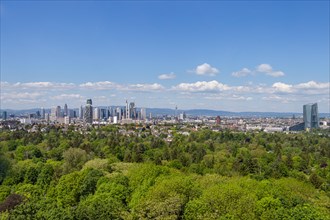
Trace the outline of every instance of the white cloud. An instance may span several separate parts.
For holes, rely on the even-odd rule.
[[[164,80],[172,79],[176,78],[176,75],[172,72],[173,73],[166,74],[162,74],[158,76],[159,79]]]
[[[151,84],[130,84],[126,85],[122,84],[118,84],[113,82],[107,81],[101,81],[99,82],[89,82],[81,84],[80,83],[80,88],[96,90],[109,90],[128,91],[146,91],[144,92],[151,91],[157,91],[162,90],[165,88],[163,86],[157,83]]]
[[[318,94],[328,94],[329,92],[330,87],[330,83],[321,83],[313,81],[309,81],[309,82],[292,85],[279,82],[273,84],[272,87],[275,90],[272,92],[288,93],[303,94],[307,95]]]
[[[272,67],[268,64],[261,64],[256,67],[256,71],[264,73],[272,72],[273,71]]]
[[[102,81],[98,82],[90,82],[84,83],[79,85],[80,88],[89,89],[98,90],[102,90],[115,89],[119,86],[117,84],[109,81]]]
[[[1,95],[1,99],[36,99],[41,96],[42,96],[42,94],[38,92],[11,92],[9,93],[2,93]]]
[[[55,96],[51,97],[52,99],[59,100],[69,100],[76,99],[74,100],[79,99],[84,99],[84,97],[79,94],[62,94]]]
[[[299,89],[328,89],[330,88],[330,84],[329,82],[327,83],[319,83],[314,81],[310,81],[306,83],[301,83],[296,85],[295,87]]]
[[[250,101],[254,99],[251,97],[247,97],[240,95],[236,94],[232,94],[216,93],[212,93],[214,94],[209,94],[206,96],[202,98],[204,98],[210,100],[233,100]]]
[[[242,68],[244,69],[232,73],[232,76],[237,77],[244,77],[249,75],[253,75],[258,72],[261,73],[274,77],[280,77],[285,75],[284,72],[280,71],[274,71],[271,65],[267,64],[259,64],[253,71],[247,68]]]
[[[178,85],[173,87],[174,90],[184,91],[193,92],[215,91],[220,91],[229,90],[230,88],[230,87],[215,80],[207,82],[205,81],[200,81],[193,83],[181,83]]]
[[[67,89],[71,89],[75,87],[75,84],[71,83],[63,83],[45,82],[33,82],[23,83],[17,82],[19,83],[16,83],[12,86],[24,89],[48,89],[46,90],[53,89],[57,89],[57,90],[61,89],[65,90]]]
[[[209,64],[207,63],[203,63],[205,64],[202,64],[196,67],[194,71],[192,72],[194,72],[198,75],[206,75],[213,76],[220,72],[219,71],[217,68],[213,67]]]
[[[295,106],[302,106],[302,104],[319,100],[325,100],[322,108],[329,102],[329,97],[330,83],[313,81],[301,82],[297,84],[278,81],[272,84],[248,84],[247,82],[240,85],[229,85],[215,80],[209,81],[185,82],[176,84],[171,87],[165,87],[159,83],[121,84],[109,81],[93,82],[88,82],[80,84],[48,82],[13,83],[1,82],[1,93],[0,98],[4,108],[10,107],[15,108],[20,108],[55,105],[66,102],[72,106],[79,106],[85,102],[87,96],[96,101],[97,105],[109,104],[110,103],[122,104],[122,100],[132,95],[136,97],[136,102],[148,107],[166,105],[170,102],[164,101],[164,96],[172,102],[184,105],[188,104],[192,107],[196,100],[209,100],[206,106],[213,106],[212,100],[224,100],[224,103],[219,102],[215,105],[219,105],[226,103],[233,106],[240,101],[248,101],[258,106],[258,102],[268,105],[272,103],[277,109],[276,104],[285,108],[285,105]],[[155,98],[150,102],[149,93]],[[268,106],[264,109],[271,108]],[[286,103],[282,106],[281,103]],[[66,89],[71,87],[73,89]],[[262,68],[267,69],[267,67]]]
[[[275,72],[270,72],[265,74],[273,77],[280,77],[286,75],[281,71],[273,71]]]
[[[257,72],[264,73],[267,75],[274,77],[278,77],[286,75],[283,73],[285,72],[279,71],[274,71],[271,65],[267,64],[261,64],[257,66],[256,69]]]
[[[125,86],[121,86],[120,90],[137,91],[146,91],[144,92],[153,91],[159,91],[165,89],[163,86],[157,83],[152,83],[154,84],[131,84],[126,87]]]
[[[273,84],[272,87],[273,88],[275,89],[275,92],[292,93],[293,91],[293,86],[291,85],[279,82],[277,82]]]
[[[247,92],[251,92],[251,88],[254,88],[250,86],[235,86],[237,87],[232,87],[234,91],[245,93]]]
[[[237,77],[242,77],[253,74],[253,72],[247,68],[243,68],[242,70],[235,72],[232,73],[232,76]]]
[[[1,89],[9,87],[10,85],[11,84],[5,81],[0,81],[0,88],[3,88]]]
[[[262,100],[267,101],[276,102],[280,102],[286,104],[296,102],[297,100],[296,98],[284,96],[272,95],[268,96],[266,96],[262,97]]]

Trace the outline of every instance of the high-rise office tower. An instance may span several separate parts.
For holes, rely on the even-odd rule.
[[[92,124],[93,120],[93,112],[92,101],[91,99],[87,99],[87,102],[85,108],[84,115],[84,119],[85,123]]]
[[[64,116],[68,116],[69,114],[68,115],[69,111],[68,113],[68,107],[66,103],[64,106],[64,113],[63,111]]]
[[[116,110],[116,112],[114,116],[118,116],[117,117],[118,120],[122,120],[123,114],[122,116],[122,111],[120,107],[117,107]]]
[[[130,115],[130,113],[128,103],[126,99],[126,107],[125,112],[126,110],[125,118],[128,119],[129,119]]]
[[[317,103],[313,103],[315,104],[307,104],[303,106],[303,117],[305,125],[305,129],[316,128],[320,127],[319,126],[318,110],[318,106]]]
[[[7,120],[7,111],[3,111],[2,114],[2,118],[3,120]]]
[[[51,121],[55,121],[56,119],[56,107],[55,107],[51,109],[50,119]]]
[[[45,119],[45,109],[43,108],[41,108],[41,118],[44,119]]]
[[[61,117],[61,108],[62,107],[58,106],[57,105],[55,113],[56,119]]]
[[[133,102],[132,101],[129,105],[129,116],[130,114],[129,118],[134,119],[136,119],[136,114],[135,103]]]
[[[141,108],[141,120],[146,120],[146,116],[147,116],[146,112],[146,108]]]
[[[99,120],[100,118],[100,108],[96,107],[93,109],[93,119],[95,120]]]
[[[50,120],[50,114],[49,113],[45,113],[45,119],[48,123]]]
[[[113,110],[111,106],[109,106],[108,109],[108,118],[113,116]]]
[[[80,106],[79,113],[79,118],[82,119],[84,118],[84,110],[83,106]]]

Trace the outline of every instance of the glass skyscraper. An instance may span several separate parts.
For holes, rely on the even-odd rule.
[[[303,117],[305,125],[305,129],[316,128],[320,127],[319,126],[318,108],[317,102],[313,104],[307,104],[303,106]]]
[[[92,124],[93,122],[93,112],[92,101],[91,99],[87,99],[87,103],[85,107],[84,116],[85,123]]]

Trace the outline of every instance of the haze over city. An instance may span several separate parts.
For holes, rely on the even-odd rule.
[[[1,1],[1,109],[49,108],[66,103],[72,108],[84,105],[87,98],[93,98],[93,105],[123,105],[126,99],[134,101],[143,107],[175,108],[176,105],[181,109],[208,109],[232,111],[302,112],[302,106],[307,103],[318,103],[319,112],[328,113],[330,92],[329,73],[329,1],[260,2],[262,1],[242,2],[184,1],[180,2],[164,1],[136,1],[113,2],[97,1],[44,2],[34,1]]]

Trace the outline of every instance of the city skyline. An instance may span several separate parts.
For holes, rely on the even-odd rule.
[[[329,80],[329,1],[262,2],[258,1],[246,2],[127,2],[28,2],[1,2],[1,109],[25,109],[39,107],[50,108],[60,103],[67,103],[71,106],[78,107],[91,97],[96,105],[122,105],[123,101],[128,99],[148,108],[173,108],[177,105],[182,109],[208,109],[230,111],[301,112],[301,106],[307,103],[318,103],[319,112],[329,112],[330,85]]]

